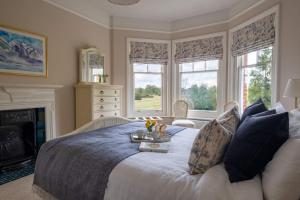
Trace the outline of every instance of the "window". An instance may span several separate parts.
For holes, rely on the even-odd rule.
[[[134,105],[134,112],[151,111],[162,111],[162,99],[163,89],[162,85],[163,81],[163,65],[159,64],[149,64],[133,63],[134,83],[134,98],[135,96]]]
[[[173,60],[174,65],[173,68],[173,83],[172,87],[173,91],[173,103],[177,100],[181,99],[187,101],[189,105],[188,118],[216,118],[223,110],[223,106],[225,102],[226,88],[226,62],[226,33],[225,32],[210,34],[196,37],[181,39],[174,41],[173,46],[173,53],[174,51]]]
[[[154,116],[165,116],[169,114],[170,106],[170,88],[169,76],[170,68],[170,41],[166,40],[136,39],[130,38],[127,41],[128,52],[127,79],[127,117]]]
[[[240,106],[242,110],[250,104],[256,101],[257,99],[262,98],[267,107],[271,107],[271,102],[272,94],[271,90],[272,70],[272,47],[267,48],[256,51],[246,54],[237,57],[238,76],[238,86],[239,90],[238,94]]]
[[[179,64],[180,82],[180,98],[188,102],[191,110],[206,111],[217,111],[217,94],[218,78],[219,60],[211,60],[209,61],[202,61],[190,63],[185,63]]]

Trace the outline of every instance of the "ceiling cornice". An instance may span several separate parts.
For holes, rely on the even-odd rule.
[[[236,6],[230,9],[204,15],[201,15],[183,19],[170,22],[161,21],[145,20],[110,16],[105,13],[100,17],[96,18],[87,16],[84,14],[70,9],[51,0],[43,0],[43,1],[66,11],[98,25],[105,28],[115,30],[120,30],[139,31],[146,32],[163,33],[167,34],[183,32],[213,26],[229,23],[231,21],[260,5],[267,0],[258,0],[243,1]]]
[[[113,28],[111,27],[110,16],[105,14],[104,13],[104,18],[102,15],[101,19],[97,18],[97,19],[89,17],[84,14],[77,11],[72,10],[68,8],[67,7],[52,1],[53,0],[41,0],[56,7],[73,14],[84,19],[94,23],[100,26],[105,28],[109,29]]]

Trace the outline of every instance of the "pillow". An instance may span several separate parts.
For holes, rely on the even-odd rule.
[[[238,109],[238,106],[234,106],[234,107],[220,115],[217,119],[218,122],[225,128],[233,134],[234,134],[238,125],[240,121],[240,117]]]
[[[262,100],[260,99],[258,100],[251,105],[246,108],[245,109],[241,118],[240,123],[242,123],[245,119],[248,116],[256,114],[262,112],[267,111],[267,109]]]
[[[287,140],[289,135],[288,125],[288,113],[282,113],[280,114],[276,114],[264,116],[254,117],[256,116],[248,116],[244,121],[239,127],[231,142],[225,155],[224,162],[226,171],[228,172],[230,182],[236,182],[251,179],[256,175],[262,171],[265,166],[272,158],[274,154],[283,143]]]
[[[300,199],[300,152],[299,154],[300,146],[300,137],[296,138],[291,138],[286,141],[280,148],[276,153],[273,158],[268,164],[265,169],[262,175],[262,182],[264,194],[266,200],[296,200]]]
[[[295,109],[289,112],[289,131],[290,137],[293,137],[300,136],[300,109]]]
[[[274,107],[273,109],[277,110],[276,111],[276,113],[283,113],[288,111],[284,108],[284,107],[281,102],[277,102]]]
[[[266,111],[259,113],[258,113],[254,115],[251,116],[255,117],[265,116],[269,115],[276,114],[276,110],[274,109]]]
[[[193,144],[190,155],[188,163],[190,170],[190,174],[204,173],[206,170],[220,162],[223,157],[225,149],[230,141],[232,134],[225,128],[215,119],[204,126],[196,137]]]

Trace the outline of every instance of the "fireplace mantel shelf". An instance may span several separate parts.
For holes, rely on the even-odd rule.
[[[0,83],[0,87],[9,88],[32,88],[49,89],[58,89],[63,87],[63,85],[53,85],[37,84],[18,84],[4,83]]]
[[[55,91],[63,87],[62,85],[55,85],[33,84],[18,84],[4,83],[0,83],[0,111],[3,110],[27,109],[30,108],[45,108],[46,128],[46,140],[52,139],[56,137],[55,114]]]

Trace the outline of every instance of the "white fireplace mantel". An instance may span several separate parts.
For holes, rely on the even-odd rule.
[[[55,90],[64,87],[60,85],[47,85],[25,84],[14,84],[0,83],[0,111],[3,110],[25,109],[30,108],[45,108],[46,133],[46,140],[52,139],[56,137],[55,114]]]

